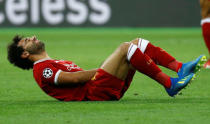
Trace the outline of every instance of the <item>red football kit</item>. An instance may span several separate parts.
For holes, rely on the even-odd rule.
[[[71,85],[59,86],[59,84],[57,81],[59,75],[61,71],[69,72],[73,72],[82,71],[82,69],[72,62],[71,61],[57,60],[48,59],[45,59],[37,61],[34,64],[33,70],[33,74],[36,81],[42,90],[47,94],[61,101],[94,101],[115,100],[119,100],[124,94],[130,85],[131,82],[134,74],[135,74],[135,70],[130,70],[125,80],[121,80],[114,76],[108,73],[101,69],[98,69],[95,75],[90,81],[80,84]]]

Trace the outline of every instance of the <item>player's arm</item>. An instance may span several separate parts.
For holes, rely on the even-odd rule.
[[[95,69],[91,70],[84,71],[72,72],[65,72],[61,71],[58,77],[56,84],[61,85],[73,84],[82,83],[89,81],[95,74],[97,70],[98,69]]]

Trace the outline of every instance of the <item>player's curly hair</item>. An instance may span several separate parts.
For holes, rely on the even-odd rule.
[[[9,44],[7,48],[8,56],[9,57],[7,57],[10,63],[15,65],[16,66],[21,68],[25,70],[29,70],[29,69],[33,68],[33,62],[28,59],[25,59],[21,58],[21,56],[24,51],[24,49],[20,46],[18,46],[19,41],[23,39],[23,36],[16,35],[13,39],[12,43]]]

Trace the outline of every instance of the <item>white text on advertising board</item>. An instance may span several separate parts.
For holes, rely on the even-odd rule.
[[[4,10],[0,9],[0,24],[4,23],[6,20],[10,23],[14,25],[24,25],[25,23],[29,23],[33,25],[35,25],[41,23],[42,18],[44,20],[43,21],[50,25],[57,25],[66,22],[73,25],[79,25],[83,24],[87,22],[97,25],[101,25],[105,24],[110,20],[111,16],[111,9],[110,5],[105,1],[107,0],[0,0],[0,4],[4,4]]]

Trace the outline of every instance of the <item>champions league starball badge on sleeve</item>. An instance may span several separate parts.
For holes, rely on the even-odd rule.
[[[52,77],[53,73],[53,72],[50,68],[46,68],[45,70],[44,68],[43,75],[44,78],[48,78]]]

